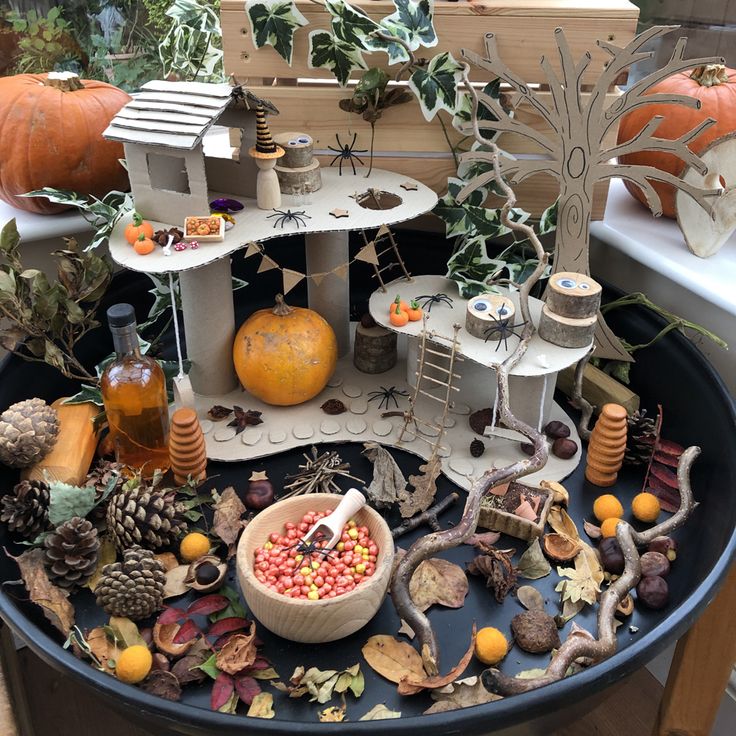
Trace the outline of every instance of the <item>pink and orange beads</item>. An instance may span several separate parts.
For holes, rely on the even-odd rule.
[[[353,590],[363,580],[374,575],[378,550],[366,526],[358,526],[354,520],[348,521],[335,548],[328,552],[320,552],[323,542],[298,544],[305,534],[332,511],[328,510],[323,512],[308,511],[298,523],[286,522],[283,532],[272,532],[267,542],[255,551],[254,573],[258,580],[276,592],[294,598],[313,600],[337,597]]]

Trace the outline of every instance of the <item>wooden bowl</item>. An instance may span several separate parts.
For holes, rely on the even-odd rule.
[[[261,624],[274,633],[288,640],[307,643],[328,642],[343,638],[355,632],[369,622],[380,608],[388,589],[394,558],[394,543],[389,527],[380,515],[370,507],[364,506],[355,516],[356,523],[367,526],[379,550],[374,574],[364,580],[353,590],[340,596],[316,601],[290,598],[271,590],[257,580],[254,573],[254,551],[267,541],[270,533],[283,531],[284,522],[297,522],[310,510],[319,511],[336,508],[343,496],[336,494],[308,494],[280,501],[260,512],[244,531],[238,544],[236,565],[239,583],[248,608]]]

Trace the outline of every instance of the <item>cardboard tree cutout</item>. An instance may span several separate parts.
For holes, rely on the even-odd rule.
[[[479,91],[479,100],[498,118],[494,121],[478,120],[479,129],[514,133],[534,142],[542,149],[541,157],[518,159],[504,157],[500,160],[501,174],[513,185],[542,172],[554,176],[560,184],[553,272],[568,271],[589,274],[588,254],[593,188],[596,182],[617,177],[633,182],[643,191],[655,216],[661,215],[661,203],[649,180],[667,183],[687,194],[705,210],[710,210],[709,198],[718,196],[721,190],[707,190],[651,166],[618,164],[612,158],[641,151],[669,152],[703,175],[708,172],[705,163],[688,148],[686,144],[715,122],[709,118],[674,141],[655,137],[662,116],[656,116],[632,139],[609,148],[604,142],[608,131],[624,115],[634,109],[648,104],[677,104],[698,108],[701,102],[689,96],[672,94],[647,94],[648,90],[666,77],[693,67],[718,62],[715,58],[683,59],[687,38],[679,39],[667,64],[632,85],[612,103],[607,104],[606,93],[632,64],[653,57],[654,51],[640,51],[648,42],[673,30],[678,26],[657,26],[639,34],[623,49],[600,39],[596,43],[612,57],[590,93],[583,94],[581,80],[592,58],[588,51],[576,64],[561,27],[555,30],[555,38],[559,53],[561,78],[546,57],[539,61],[551,91],[551,106],[547,104],[499,58],[494,33],[485,35],[486,59],[464,49],[461,54],[469,62],[488,71],[511,86],[546,122],[554,135],[549,136],[510,116],[499,100]],[[596,357],[628,361],[633,359],[599,314],[596,335]],[[459,194],[459,202],[494,179],[493,169],[474,177]],[[490,151],[472,150],[461,157],[463,161],[490,164],[494,155]]]

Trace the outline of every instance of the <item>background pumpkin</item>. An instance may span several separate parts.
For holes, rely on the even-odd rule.
[[[112,189],[126,190],[128,186],[127,174],[118,160],[124,156],[122,144],[102,139],[102,133],[114,115],[131,99],[124,91],[104,82],[79,79],[75,74],[24,74],[0,78],[0,199],[17,208],[40,214],[54,214],[69,208],[41,198],[24,198],[17,195],[47,186],[100,197]]]
[[[736,130],[736,70],[719,65],[709,65],[671,76],[651,88],[647,94],[663,93],[685,95],[697,98],[700,102],[700,110],[672,104],[653,104],[637,108],[622,118],[618,133],[618,143],[631,140],[656,114],[664,117],[654,135],[658,137],[671,140],[677,138],[709,117],[717,121],[687,145],[694,153],[701,153],[715,140]],[[677,176],[682,174],[686,164],[672,154],[647,151],[621,157],[621,163],[636,165],[649,165]],[[675,218],[675,191],[671,185],[650,181],[661,199],[663,214],[668,217]],[[646,205],[646,200],[637,186],[625,180],[625,186],[634,197]]]
[[[277,295],[275,308],[258,310],[244,322],[236,335],[233,351],[235,369],[241,383],[248,392],[268,404],[287,406],[306,402],[321,392],[334,371],[337,359],[337,341],[333,329],[319,314],[310,309],[288,306],[281,295]]]

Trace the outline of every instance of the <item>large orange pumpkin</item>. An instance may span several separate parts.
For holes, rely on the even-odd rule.
[[[118,161],[124,155],[122,145],[102,138],[102,133],[116,113],[131,99],[124,91],[104,82],[79,79],[76,75],[52,74],[24,74],[0,78],[0,199],[20,209],[41,214],[54,214],[68,208],[41,198],[25,198],[16,196],[43,187],[71,190],[100,197],[112,189],[128,189],[127,173]]]
[[[337,339],[331,327],[319,314],[310,309],[288,306],[281,295],[277,295],[275,308],[256,311],[241,326],[235,338],[233,353],[235,369],[242,385],[252,395],[269,404],[287,406],[306,402],[321,392],[334,371],[337,359]]]
[[[618,142],[622,143],[631,139],[657,114],[664,118],[655,131],[655,137],[673,140],[687,132],[709,117],[717,121],[687,145],[695,154],[704,151],[712,141],[736,130],[736,71],[720,65],[708,65],[689,72],[678,73],[665,79],[651,88],[646,94],[670,94],[686,95],[697,98],[701,104],[698,110],[675,104],[652,104],[636,108],[621,119],[618,134]],[[685,167],[681,159],[672,154],[647,151],[620,157],[621,163],[632,165],[648,165],[677,176],[681,175]],[[676,217],[674,201],[675,191],[669,184],[650,181],[661,199],[663,214],[672,218]],[[625,180],[625,185],[632,195],[646,205],[646,200],[640,188]]]

